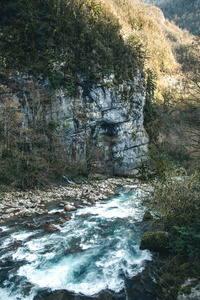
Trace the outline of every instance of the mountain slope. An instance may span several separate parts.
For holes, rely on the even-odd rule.
[[[86,77],[90,77],[94,80],[105,75],[113,70],[119,79],[125,77],[133,77],[137,69],[143,67],[142,50],[138,43],[134,40],[131,41],[132,46],[124,42],[120,34],[120,25],[117,19],[98,2],[86,0],[87,1],[69,0],[65,1],[47,0],[40,1],[26,0],[10,0],[8,1],[3,1],[0,18],[0,28],[1,34],[0,51],[2,59],[6,68],[13,68],[36,75],[42,74],[48,78],[54,88],[60,85],[71,86],[73,87],[78,79],[78,74]],[[118,58],[123,56],[123,62]]]
[[[200,4],[199,0],[153,0],[155,1],[149,0],[145,0],[146,3],[153,4],[153,3],[160,8],[161,8],[166,18],[170,19],[168,20],[173,20],[176,24],[182,28],[185,28],[189,30],[192,34],[196,34],[196,36],[199,32],[200,20]],[[144,1],[140,0],[141,2]]]
[[[125,34],[127,40],[133,36],[141,42],[146,52],[147,56],[145,62],[145,70],[150,69],[155,77],[157,82],[157,89],[156,96],[160,101],[164,101],[163,94],[165,94],[167,89],[180,89],[181,81],[183,81],[184,77],[182,73],[182,67],[179,61],[178,57],[181,49],[190,45],[192,45],[193,38],[188,31],[182,30],[174,24],[165,19],[162,11],[157,7],[144,3],[142,3],[137,0],[110,0],[106,1],[102,1],[119,20],[122,25],[122,29]]]

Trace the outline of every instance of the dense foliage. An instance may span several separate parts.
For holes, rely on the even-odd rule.
[[[37,75],[44,75],[49,78],[51,83],[54,88],[64,85],[73,91],[73,87],[78,79],[78,74],[94,80],[99,78],[114,71],[118,79],[127,78],[133,78],[135,71],[143,66],[143,52],[140,46],[136,41],[130,45],[124,41],[120,34],[121,26],[116,18],[99,3],[93,0],[80,1],[76,0],[19,0],[10,0],[1,2],[0,28],[1,34],[0,50],[2,66],[20,71],[27,71],[32,74]]]
[[[78,165],[71,165],[66,153],[59,122],[52,117],[48,121],[45,115],[46,111],[51,111],[51,106],[54,100],[53,95],[56,88],[65,87],[72,96],[76,94],[79,81],[83,78],[89,81],[100,82],[105,75],[115,74],[115,85],[125,80],[133,79],[137,70],[143,71],[145,53],[137,38],[133,36],[125,42],[121,34],[121,26],[117,18],[104,6],[100,2],[93,0],[5,0],[1,2],[0,17],[0,77],[2,85],[0,87],[0,103],[1,107],[0,118],[0,160],[1,164],[0,175],[0,182],[24,188],[40,184],[44,184],[50,180],[59,179],[70,170],[75,170],[79,175],[83,173],[87,176],[88,169]],[[24,99],[28,100],[30,110],[33,116],[33,120],[27,120],[21,111],[20,104]],[[20,74],[25,74],[26,79],[30,76],[31,80],[15,79]],[[38,114],[37,109],[40,105],[42,113]]]
[[[32,82],[26,85],[26,96],[29,100],[29,109],[32,111],[33,119],[28,121],[25,117],[20,108],[20,104],[13,94],[12,90],[2,85],[0,87],[0,162],[1,166],[0,171],[0,180],[1,184],[13,185],[22,188],[33,187],[38,184],[43,185],[47,183],[50,179],[54,180],[59,177],[65,172],[66,166],[66,155],[63,149],[63,142],[59,131],[57,122],[52,118],[46,119],[45,117],[46,109],[50,110],[51,94],[38,86],[37,82]],[[36,118],[38,105],[43,108],[42,113]],[[41,94],[37,94],[39,90]]]
[[[160,8],[162,9],[166,17],[170,19],[175,21],[177,25],[178,25],[182,28],[185,28],[189,30],[192,34],[196,34],[196,36],[199,32],[200,18],[200,2],[197,0],[177,0],[170,4],[168,1],[167,3],[163,2],[160,4]]]
[[[169,1],[163,0],[141,0],[139,1],[144,2],[155,5],[161,8],[164,13],[165,17],[171,20],[175,21],[176,24],[182,28],[188,29],[191,33],[196,35],[199,33],[200,17],[200,4],[199,0],[167,0]]]

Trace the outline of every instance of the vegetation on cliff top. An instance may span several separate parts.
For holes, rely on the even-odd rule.
[[[14,0],[6,0],[1,3],[0,25],[1,37],[0,49],[1,59],[1,71],[4,74],[7,69],[20,71],[35,75],[42,75],[48,77],[53,88],[64,86],[72,91],[78,80],[78,76],[85,77],[94,81],[99,80],[104,76],[114,72],[117,80],[128,79],[133,79],[136,71],[139,67],[142,71],[144,59],[144,53],[138,40],[132,35],[125,43],[120,33],[121,26],[117,18],[103,6],[100,2],[92,0],[64,0],[60,1],[54,0],[22,0],[18,1]]]

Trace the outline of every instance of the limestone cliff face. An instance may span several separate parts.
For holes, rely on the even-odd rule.
[[[26,89],[22,100],[20,100],[26,121],[30,124],[36,123],[41,117],[49,120],[53,119],[56,123],[59,129],[59,133],[64,143],[65,150],[70,161],[94,172],[100,172],[123,175],[136,173],[134,169],[141,160],[142,156],[147,152],[148,139],[143,126],[143,108],[145,100],[145,90],[144,79],[139,72],[138,72],[133,82],[124,82],[118,86],[113,83],[114,75],[106,78],[101,84],[98,84],[83,80],[81,80],[76,96],[71,97],[66,88],[55,91],[51,101],[51,105],[45,106],[41,104],[41,95],[36,91],[32,101],[26,96]],[[21,82],[26,81],[31,82],[30,78],[26,78],[19,81]],[[49,85],[47,81],[44,85]],[[23,83],[24,88],[27,85]]]
[[[134,169],[141,159],[142,155],[147,152],[148,139],[143,127],[143,109],[145,98],[144,80],[138,72],[134,82],[125,82],[117,88],[113,84],[112,76],[109,78],[105,78],[103,85],[82,81],[79,88],[79,94],[75,97],[70,97],[66,90],[62,90],[56,91],[53,112],[54,110],[54,117],[58,118],[68,154],[73,160],[84,161],[95,169],[95,171],[106,172],[117,174],[127,174],[134,173]]]

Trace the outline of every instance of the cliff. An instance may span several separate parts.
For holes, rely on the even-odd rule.
[[[121,175],[135,174],[135,169],[143,156],[146,155],[147,149],[148,139],[143,126],[143,108],[145,100],[145,84],[144,79],[138,71],[134,81],[125,81],[117,86],[113,84],[114,75],[106,76],[102,83],[95,83],[85,80],[81,80],[76,95],[71,96],[67,89],[62,88],[55,90],[51,95],[52,103],[48,105],[44,105],[44,101],[41,93],[38,88],[39,97],[34,96],[32,91],[32,98],[27,96],[27,86],[32,84],[31,79],[25,76],[22,80],[23,84],[23,97],[17,98],[20,103],[27,127],[35,123],[37,128],[41,121],[47,125],[53,122],[56,127],[53,131],[58,133],[69,162],[75,165],[82,166],[86,172],[94,172],[107,173]]]
[[[128,175],[135,173],[135,168],[147,150],[148,139],[143,128],[143,109],[145,98],[145,71],[146,78],[148,102],[150,120],[152,120],[151,101],[157,100],[164,103],[168,86],[165,84],[172,75],[176,77],[175,84],[179,85],[179,68],[172,50],[171,40],[182,40],[182,33],[177,37],[170,25],[165,19],[160,9],[145,4],[135,0],[104,0],[100,1],[90,0],[69,0],[65,1],[47,0],[11,0],[7,1],[3,0],[0,15],[0,159],[0,182],[26,187],[44,183],[50,179],[83,176],[96,172]],[[146,120],[145,126],[147,130],[149,125]],[[157,84],[153,81],[157,78]]]
[[[145,76],[143,71],[145,58],[145,52],[138,38],[133,35],[124,40],[122,26],[117,18],[102,2],[91,0],[70,0],[66,1],[46,0],[40,1],[11,0],[3,1],[0,22],[0,64],[1,68],[0,73],[0,159],[1,163],[0,182],[22,187],[33,186],[37,184],[43,184],[51,180],[90,175],[96,172],[122,175],[133,174],[135,168],[147,150],[148,139],[143,128],[143,109],[145,98]]]

